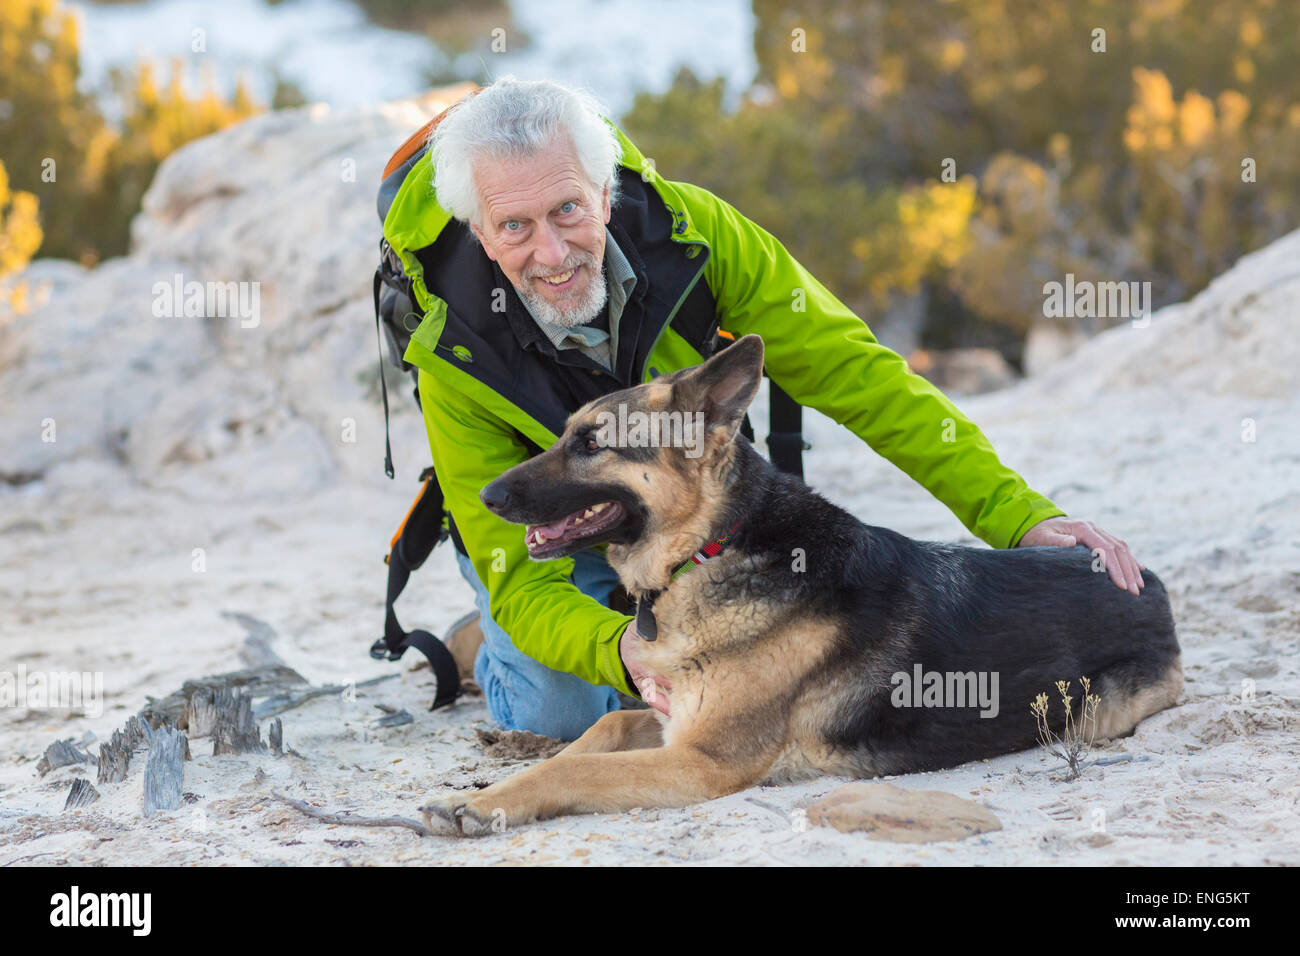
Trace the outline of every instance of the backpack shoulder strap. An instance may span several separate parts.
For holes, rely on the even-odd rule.
[[[430,710],[448,706],[462,694],[457,664],[447,647],[428,630],[405,631],[399,623],[394,606],[409,578],[411,571],[420,567],[435,546],[447,537],[448,532],[443,526],[443,497],[431,467],[421,474],[421,489],[393,537],[387,558],[388,578],[384,635],[371,646],[370,653],[375,659],[399,660],[408,648],[414,647],[428,659],[436,679],[436,694]]]
[[[812,448],[802,434],[802,406],[773,380],[769,379],[769,433],[766,439],[773,464],[780,470],[804,479],[802,451]]]
[[[465,550],[453,523],[445,513],[443,496],[432,466],[420,473],[421,488],[393,538],[385,561],[388,567],[384,636],[371,644],[370,653],[374,659],[399,660],[408,648],[414,647],[428,659],[437,681],[436,695],[430,709],[437,709],[453,703],[462,693],[458,667],[448,648],[434,634],[425,630],[404,630],[397,617],[394,605],[404,590],[412,571],[419,568],[437,545],[451,535],[461,550]],[[373,296],[380,365],[380,379],[385,421],[385,472],[390,479],[394,477],[389,430],[389,406],[384,372],[381,294],[385,285],[409,297],[406,281],[385,240],[380,241],[381,261],[373,280]],[[429,136],[455,104],[434,117],[405,141],[387,162],[380,185],[377,205],[381,223],[407,175],[426,149]],[[474,96],[480,89],[476,87],[467,95]]]

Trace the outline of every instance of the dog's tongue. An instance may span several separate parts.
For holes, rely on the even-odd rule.
[[[530,535],[535,531],[539,533],[543,540],[552,540],[562,537],[564,533],[567,529],[574,515],[570,515],[551,524],[536,526],[530,526],[527,530]]]

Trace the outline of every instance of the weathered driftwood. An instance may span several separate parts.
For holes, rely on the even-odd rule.
[[[286,755],[297,757],[303,759],[302,755],[291,747],[285,746],[283,742],[283,726],[280,718],[276,717],[272,719],[268,729],[268,738],[273,753],[278,757],[282,757]]]
[[[75,744],[72,737],[62,740],[57,740],[48,747],[37,765],[38,773],[43,776],[55,769],[65,766],[93,762],[94,758]]]
[[[231,689],[238,688],[250,697],[262,696],[280,691],[286,688],[308,685],[308,681],[294,669],[282,664],[274,664],[188,680],[183,683],[180,693],[188,697],[199,689]]]
[[[98,766],[97,782],[102,784],[125,780],[133,752],[147,746],[151,730],[138,716],[132,716],[126,723],[122,729],[114,732],[108,743],[101,745]]]
[[[212,716],[211,736],[213,740],[213,755],[251,753],[265,753],[268,749],[261,739],[260,732],[254,717],[250,698],[239,688],[214,691],[205,690],[195,694],[194,700],[204,700],[200,708],[206,716],[210,708]]]
[[[141,716],[153,727],[171,724],[183,729],[193,737],[203,736],[188,726],[190,701],[197,692],[239,688],[247,696],[256,700],[253,706],[253,716],[259,720],[280,714],[319,697],[340,695],[350,690],[358,690],[400,676],[392,673],[350,685],[312,686],[293,669],[283,665],[270,665],[209,676],[185,682],[181,689],[163,698],[149,698],[149,703],[141,710]]]
[[[284,712],[316,698],[324,696],[338,696],[350,690],[359,690],[398,677],[395,672],[350,685],[330,685],[295,688],[275,694],[257,703],[254,707],[254,716],[260,720]]]
[[[273,798],[309,816],[327,823],[342,825],[377,827],[397,827],[410,829],[422,836],[433,836],[444,835],[413,819],[398,816],[381,818],[356,817],[345,813],[330,813],[305,802],[291,799],[272,791]]]
[[[380,707],[387,711],[386,715],[378,719],[374,725],[377,728],[390,728],[404,725],[414,722],[414,717],[405,709],[394,710],[390,708]]]
[[[281,719],[277,717],[270,722],[268,730],[268,740],[270,748],[273,754],[277,756],[283,756],[283,728]]]
[[[184,761],[189,757],[187,736],[179,730],[164,727],[153,732],[144,775],[144,816],[151,817],[160,810],[172,810],[178,808],[182,802]]]
[[[239,688],[212,689],[204,687],[195,691],[190,698],[183,726],[191,738],[214,737],[223,719],[230,723],[238,724],[240,719],[237,713],[242,699],[243,706],[250,710],[249,720],[253,719],[251,699]],[[243,732],[247,732],[248,728],[244,727]]]
[[[150,697],[140,715],[155,727],[170,723],[194,735],[186,724],[190,700],[196,692],[239,688],[252,698],[262,697],[296,687],[308,686],[308,682],[293,669],[281,663],[207,676],[184,682],[181,689],[159,699]]]
[[[100,797],[99,793],[87,778],[79,777],[74,780],[63,809],[63,812],[88,806]]]
[[[271,642],[277,638],[277,633],[267,622],[246,613],[223,611],[221,615],[245,628],[246,632],[244,644],[240,651],[240,659],[247,668],[256,668],[274,665],[284,665],[284,662],[271,647]]]

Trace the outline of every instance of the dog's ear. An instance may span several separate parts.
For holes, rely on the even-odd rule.
[[[757,393],[762,376],[764,348],[760,335],[750,334],[741,338],[674,383],[674,403],[679,409],[704,412],[707,428],[725,428],[729,438],[733,437],[748,407]]]

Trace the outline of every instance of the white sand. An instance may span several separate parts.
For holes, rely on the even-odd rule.
[[[0,493],[0,670],[103,672],[103,714],[73,708],[0,710],[0,864],[538,863],[1103,864],[1300,864],[1300,340],[1300,232],[1246,258],[1194,302],[1162,311],[1147,329],[1117,328],[1020,387],[960,402],[1033,487],[1124,538],[1171,591],[1188,680],[1182,700],[1100,754],[1133,756],[1064,784],[1040,751],[894,780],[898,785],[969,795],[1001,817],[1003,831],[950,844],[895,845],[797,824],[800,810],[845,781],[831,778],[741,793],[689,809],[566,818],[475,841],[321,824],[269,800],[272,788],[337,811],[414,816],[426,793],[504,777],[525,765],[485,758],[472,731],[488,714],[480,698],[432,714],[429,671],[370,661],[365,650],[382,625],[383,553],[427,453],[407,389],[394,397],[399,482],[382,479],[379,415],[356,381],[374,365],[368,277],[375,236],[373,184],[386,156],[434,102],[336,116],[312,111],[262,118],[185,149],[162,169],[137,228],[137,251],[90,274],[52,262],[30,270],[55,281],[51,302],[37,315],[0,323],[0,458],[6,472],[39,471],[42,480]],[[196,801],[147,821],[141,816],[141,753],[125,783],[98,785],[103,798],[85,811],[60,813],[72,778],[95,770],[68,766],[40,778],[35,763],[53,739],[96,734],[94,749],[146,702],[194,677],[239,668],[244,631],[220,612],[246,611],[276,628],[275,651],[315,684],[402,674],[353,700],[325,698],[284,714],[285,742],[303,757],[210,757],[210,740],[192,740],[184,787]],[[917,537],[976,543],[938,501],[839,427],[811,414],[809,481],[864,520]],[[263,317],[256,329],[150,316],[151,285],[181,270],[194,279],[263,281]],[[416,577],[399,607],[407,624],[443,628],[471,606],[447,546]],[[400,729],[374,729],[379,704],[406,708],[416,719]],[[43,418],[57,421],[57,442],[40,442]],[[340,180],[339,162],[356,159],[356,183]],[[346,417],[356,420],[357,443],[338,440]],[[1255,421],[1255,442],[1242,441],[1243,419]],[[206,571],[192,571],[194,549],[203,549]],[[1255,699],[1243,701],[1243,680],[1254,680]]]

